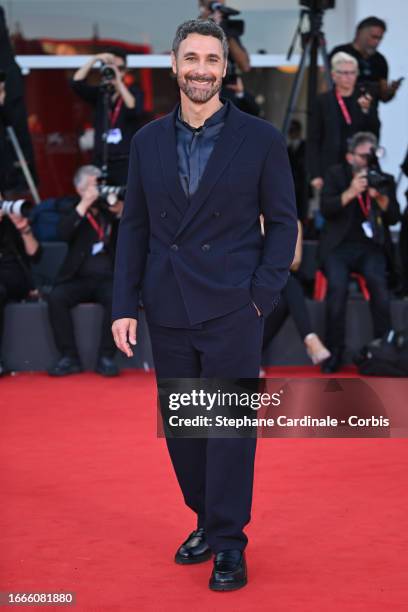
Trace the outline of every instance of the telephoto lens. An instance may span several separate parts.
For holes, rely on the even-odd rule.
[[[16,200],[0,200],[0,210],[6,215],[14,214],[18,216],[25,217],[29,217],[31,211],[34,206],[33,203],[24,199],[20,199]]]

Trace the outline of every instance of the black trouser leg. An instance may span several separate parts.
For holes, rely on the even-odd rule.
[[[264,351],[283,325],[288,315],[289,311],[288,305],[285,293],[282,291],[279,302],[275,309],[266,317],[264,325],[263,342],[262,350]]]
[[[111,327],[112,298],[113,284],[113,280],[108,278],[97,281],[94,291],[93,298],[95,302],[101,304],[103,307],[103,316],[101,332],[101,337],[99,349],[99,356],[105,356],[111,358],[113,358],[116,352],[116,347],[113,338]]]
[[[370,252],[361,257],[357,263],[356,268],[365,278],[370,295],[370,307],[373,321],[374,333],[375,338],[381,337],[389,331],[392,326],[390,310],[390,300],[386,277],[386,261],[385,256],[380,248],[375,245],[372,245]]]
[[[286,285],[283,291],[290,313],[295,323],[297,330],[301,337],[302,341],[304,341],[305,337],[313,331],[303,289],[300,282],[294,275],[290,274]]]
[[[26,277],[20,265],[16,261],[16,265],[11,265],[0,269],[0,348],[1,346],[2,338],[4,327],[4,310],[8,300],[19,300],[24,298],[28,293],[30,288],[29,288]]]
[[[346,309],[349,275],[349,267],[347,261],[342,257],[341,253],[335,251],[328,256],[324,266],[324,270],[328,283],[326,310],[326,342],[328,347],[331,351],[336,350],[340,350],[344,349],[345,337]]]
[[[198,528],[205,526],[205,491],[207,438],[166,438],[166,442],[175,473],[186,505],[197,514],[197,524]],[[163,378],[200,378],[200,360],[199,355],[192,344],[187,330],[178,330],[149,324],[150,335],[156,375],[158,381]]]
[[[0,283],[0,349],[1,347],[2,339],[4,323],[4,309],[6,304],[7,298],[7,290],[4,284]]]
[[[79,279],[62,283],[54,287],[47,299],[48,303],[50,321],[53,332],[56,345],[60,353],[64,356],[68,356],[74,358],[78,358],[78,353],[75,339],[73,322],[71,313],[71,309],[79,303],[90,299],[91,289],[88,279]]]

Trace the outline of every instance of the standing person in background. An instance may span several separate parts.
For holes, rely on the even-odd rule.
[[[228,41],[229,53],[226,76],[223,80],[223,85],[221,95],[224,98],[232,101],[241,111],[246,112],[255,116],[259,116],[261,110],[253,94],[246,89],[241,74],[247,73],[251,70],[249,54],[243,44],[239,35],[239,29],[233,24],[238,22],[228,17],[239,14],[239,11],[226,7],[224,0],[217,2],[209,0],[199,0],[200,19],[211,19],[224,30]],[[231,9],[231,15],[224,14]]]
[[[300,121],[296,119],[292,119],[289,127],[287,144],[289,160],[291,165],[294,181],[298,217],[301,222],[306,222],[308,215],[308,187],[306,187],[306,161],[305,152],[306,144],[302,134],[302,125]]]
[[[330,59],[339,52],[344,52],[354,57],[358,61],[359,70],[358,83],[367,90],[374,99],[375,105],[378,101],[387,102],[393,99],[402,81],[402,79],[388,83],[388,64],[386,59],[377,49],[382,40],[386,30],[386,23],[381,19],[374,16],[370,16],[361,21],[357,26],[354,40],[350,43],[337,46],[330,52]]]
[[[379,129],[379,121],[376,107],[372,103],[372,98],[370,94],[360,92],[356,85],[358,73],[358,65],[356,59],[343,52],[339,52],[332,59],[332,77],[334,85],[333,89],[317,96],[315,109],[312,118],[312,124],[310,134],[310,146],[308,157],[312,187],[319,190],[323,187],[325,173],[329,167],[342,162],[347,151],[348,140],[357,132],[371,132],[378,137]]]
[[[124,81],[127,67],[127,56],[125,50],[118,48],[112,48],[109,52],[98,54],[92,57],[86,64],[76,71],[71,82],[73,90],[84,100],[95,108],[94,125],[95,130],[94,163],[101,168],[103,163],[103,144],[105,137],[108,143],[108,172],[107,183],[115,185],[126,185],[130,146],[131,138],[140,126],[143,113],[143,93],[135,84],[128,88]],[[113,78],[103,85],[90,85],[86,80],[91,70],[98,61],[113,71]],[[104,134],[104,94],[103,87],[108,87],[110,93],[108,115],[108,133]]]

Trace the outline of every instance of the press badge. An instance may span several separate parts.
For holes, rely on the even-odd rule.
[[[116,144],[120,143],[122,139],[122,135],[121,130],[120,128],[113,128],[108,130],[106,139],[108,144]]]
[[[367,238],[372,239],[373,237],[373,231],[370,222],[366,221],[365,221],[363,222],[362,223],[362,228]]]
[[[95,255],[103,251],[104,245],[103,241],[99,241],[99,242],[93,244],[92,247],[92,255]]]

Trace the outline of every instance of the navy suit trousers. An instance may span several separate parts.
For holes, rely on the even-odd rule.
[[[229,549],[244,549],[248,539],[243,530],[250,519],[256,444],[256,438],[166,438],[168,449],[185,502],[197,514],[197,525],[206,529],[208,543],[214,553]],[[252,302],[226,315],[205,322],[193,328],[171,328],[149,324],[150,335],[157,379],[164,378],[258,378],[261,359],[263,331],[263,316],[258,316]]]

